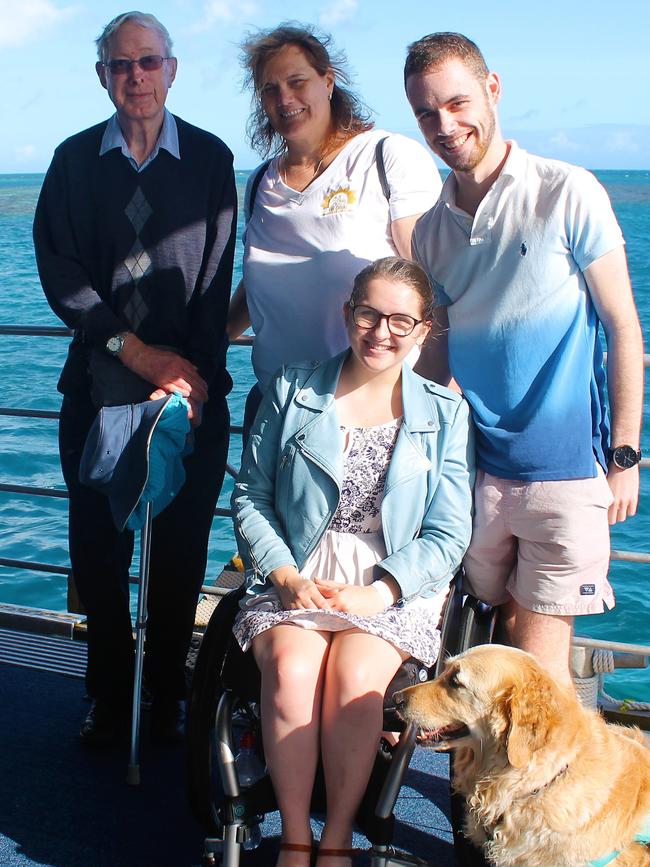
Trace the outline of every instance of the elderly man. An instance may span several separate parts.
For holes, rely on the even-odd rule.
[[[178,68],[167,29],[152,15],[134,12],[115,17],[97,39],[97,75],[117,110],[110,119],[69,138],[57,148],[42,189],[34,224],[34,240],[41,283],[52,309],[75,332],[58,386],[63,395],[60,424],[60,450],[63,473],[69,492],[69,542],[73,576],[87,613],[88,635],[87,690],[94,701],[80,731],[83,743],[100,746],[112,743],[127,731],[133,666],[133,646],[127,581],[133,549],[133,535],[114,528],[107,497],[79,483],[79,466],[86,435],[100,405],[131,402],[134,384],[145,385],[144,399],[177,391],[187,398],[194,435],[194,452],[185,460],[186,482],[174,502],[155,519],[152,534],[148,630],[145,675],[153,697],[151,737],[162,743],[182,737],[185,693],[184,662],[192,632],[197,594],[204,576],[210,527],[225,468],[230,423],[225,398],[232,384],[225,368],[225,322],[230,291],[236,222],[236,196],[231,152],[218,138],[171,115],[164,105]]]
[[[609,555],[609,524],[635,514],[638,499],[643,370],[642,338],[627,270],[622,237],[605,191],[591,174],[575,166],[530,155],[502,137],[496,113],[502,86],[474,43],[457,33],[437,33],[425,37],[409,47],[404,76],[407,96],[428,145],[451,169],[438,203],[417,223],[413,238],[414,256],[433,277],[443,335],[431,342],[421,360],[424,372],[446,384],[453,376],[470,403],[477,430],[477,474],[473,539],[464,564],[471,589],[482,599],[505,606],[504,623],[512,643],[537,655],[558,681],[570,683],[569,656],[573,616],[601,612],[615,603],[607,578]],[[611,427],[605,409],[603,360],[598,324],[603,325],[608,348],[608,375]]]

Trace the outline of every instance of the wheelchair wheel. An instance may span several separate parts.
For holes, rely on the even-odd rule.
[[[468,595],[465,600],[462,611],[458,640],[459,648],[459,653],[478,645],[492,643],[497,625],[498,609],[484,603],[472,596]]]
[[[459,653],[477,645],[491,643],[497,627],[498,610],[480,601],[472,596],[467,596],[462,607],[457,637],[457,648],[454,652]],[[455,851],[460,867],[489,867],[490,862],[485,859],[481,849],[473,845],[465,836],[462,830],[464,823],[466,810],[464,797],[451,791],[451,820]],[[450,781],[453,777],[453,750],[450,756]]]
[[[220,829],[215,806],[220,804],[223,798],[219,776],[214,772],[212,757],[214,744],[214,727],[217,705],[224,691],[222,671],[226,653],[231,644],[232,624],[236,615],[242,591],[236,590],[224,597],[214,611],[202,640],[192,680],[188,705],[187,734],[187,783],[189,802],[194,815],[209,832],[215,833]]]

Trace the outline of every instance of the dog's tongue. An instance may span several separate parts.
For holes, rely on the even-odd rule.
[[[466,726],[462,724],[451,725],[435,730],[421,729],[418,734],[418,741],[421,743],[438,743],[449,739],[453,739],[455,735],[466,732]]]

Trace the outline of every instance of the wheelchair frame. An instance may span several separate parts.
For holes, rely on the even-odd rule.
[[[251,653],[243,654],[232,636],[232,626],[243,592],[241,588],[223,598],[210,618],[197,659],[190,696],[187,730],[188,752],[188,795],[193,812],[209,834],[205,839],[203,867],[240,867],[242,849],[257,847],[260,839],[260,825],[266,814],[277,809],[270,777],[266,774],[246,790],[240,786],[235,760],[237,754],[232,729],[246,717],[256,731],[260,743],[258,708],[260,675]],[[358,827],[371,843],[369,852],[371,867],[426,867],[427,862],[415,856],[396,851],[392,845],[395,818],[393,811],[416,744],[416,727],[400,725],[401,731],[398,744],[388,753],[380,748],[357,818]],[[452,584],[443,617],[439,658],[432,670],[416,669],[412,660],[405,663],[389,686],[387,696],[401,688],[439,674],[446,658],[476,644],[490,642],[494,629],[495,611],[472,597],[463,597],[460,573]],[[488,865],[461,832],[464,802],[452,793],[452,823],[455,849],[463,867]],[[323,811],[325,802],[322,774],[319,768],[312,798],[312,811]],[[390,720],[390,705],[385,704],[385,722],[395,729],[394,720]],[[379,788],[379,795],[368,799],[374,788]],[[396,684],[398,675],[404,682]]]

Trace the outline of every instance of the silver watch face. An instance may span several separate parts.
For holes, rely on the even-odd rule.
[[[112,354],[116,355],[122,350],[124,343],[124,337],[121,335],[114,335],[107,340],[106,347],[107,351]]]

